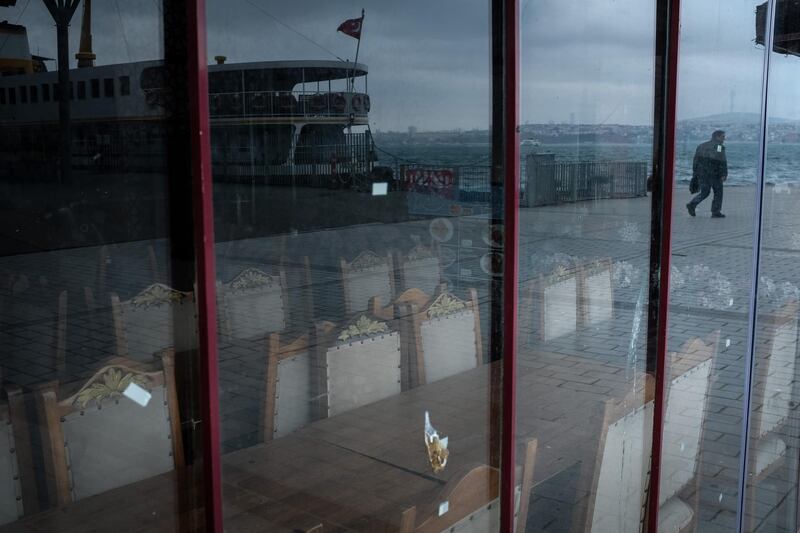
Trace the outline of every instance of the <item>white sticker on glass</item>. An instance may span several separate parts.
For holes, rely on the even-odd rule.
[[[388,182],[376,182],[372,184],[372,195],[376,196],[383,195],[388,195]]]
[[[152,396],[147,390],[132,381],[123,392],[124,396],[143,407],[147,406]]]
[[[444,501],[439,504],[438,512],[438,516],[442,516],[448,512],[449,510],[449,501]]]

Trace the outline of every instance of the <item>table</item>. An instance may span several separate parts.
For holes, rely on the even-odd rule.
[[[436,501],[447,482],[465,473],[470,467],[490,462],[490,384],[492,365],[483,365],[469,371],[312,424],[288,436],[222,456],[224,510],[227,532],[271,531],[288,532],[322,523],[325,532],[386,530],[398,525],[403,509]],[[534,477],[534,485],[581,461],[595,461],[604,401],[612,397],[621,397],[629,387],[622,368],[610,363],[560,354],[521,352],[518,370],[518,446],[532,436],[540,439]],[[200,531],[200,511],[179,511],[190,507],[199,485],[191,470],[158,476],[80,501],[65,508],[45,511],[0,529],[0,533],[12,532],[169,531]],[[435,475],[429,466],[423,440],[424,413],[427,409],[440,435],[449,437],[450,458],[444,471]]]

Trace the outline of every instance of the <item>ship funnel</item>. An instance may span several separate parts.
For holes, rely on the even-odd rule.
[[[27,31],[25,27],[20,25],[11,24],[3,20],[0,24],[0,75],[23,74],[34,72],[28,41]]]
[[[91,19],[91,0],[83,0],[83,7],[81,31],[80,44],[78,53],[76,53],[77,64],[78,68],[93,67],[96,56],[92,50]]]

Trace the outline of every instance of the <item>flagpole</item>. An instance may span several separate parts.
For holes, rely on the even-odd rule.
[[[351,92],[354,92],[354,85],[355,71],[358,59],[359,51],[360,49],[361,37],[363,34],[363,24],[365,15],[365,11],[362,7],[362,12],[359,36],[357,40],[357,48],[351,78]]]

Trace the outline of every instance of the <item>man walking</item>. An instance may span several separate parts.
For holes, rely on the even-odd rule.
[[[726,216],[721,211],[723,195],[723,183],[727,178],[727,162],[725,148],[723,144],[725,139],[725,132],[721,130],[716,130],[709,141],[702,143],[697,147],[693,162],[693,175],[697,177],[700,185],[700,191],[686,206],[690,215],[694,218],[696,207],[707,198],[712,189],[714,193],[711,206],[712,218],[722,218]]]

